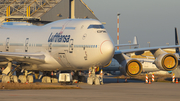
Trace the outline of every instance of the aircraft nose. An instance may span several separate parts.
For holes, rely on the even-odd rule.
[[[111,56],[111,58],[114,54],[114,47],[113,43],[109,40],[106,40],[102,42],[100,48],[100,50],[101,54]]]

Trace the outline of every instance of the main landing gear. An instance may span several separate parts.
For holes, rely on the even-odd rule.
[[[18,72],[21,68],[20,69],[20,65],[15,65],[15,63],[12,67],[12,62],[8,62],[7,65],[7,66],[2,72],[2,82],[5,83],[10,83],[11,82],[18,83],[18,81],[22,83],[24,83],[28,81],[29,83],[33,83],[34,79],[33,81],[33,75],[28,75],[30,74],[33,72],[28,72],[27,70],[23,70],[23,69],[20,71],[25,73],[23,75],[19,75],[19,72]],[[14,74],[16,75],[13,75]]]

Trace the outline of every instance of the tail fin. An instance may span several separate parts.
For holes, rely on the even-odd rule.
[[[177,28],[175,26],[175,45],[179,45],[179,38],[178,37]],[[176,48],[176,53],[179,53],[179,48]]]

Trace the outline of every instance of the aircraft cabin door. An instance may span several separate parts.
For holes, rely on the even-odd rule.
[[[28,47],[29,43],[28,45],[29,38],[26,38],[25,43],[25,52],[29,51],[28,50]]]
[[[51,52],[52,48],[52,43],[49,43],[48,46],[48,51]]]
[[[70,63],[68,61],[65,53],[59,53],[59,61],[61,65],[67,67],[71,67]]]
[[[69,46],[69,53],[73,53],[73,49],[74,47],[73,43],[73,39],[70,39]]]
[[[10,40],[9,36],[6,40],[6,51],[9,51],[9,38]]]

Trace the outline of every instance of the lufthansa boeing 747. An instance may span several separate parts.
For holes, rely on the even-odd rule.
[[[117,60],[122,67],[121,70],[124,75],[135,76],[142,72],[142,64],[137,59],[133,59],[125,55],[124,53],[138,52],[142,52],[147,50],[151,51],[155,58],[155,63],[157,67],[162,70],[167,70],[167,71],[175,69],[177,67],[178,63],[177,55],[168,53],[167,53],[161,49],[168,48],[173,48],[180,47],[175,45],[173,46],[152,47],[144,48],[133,49],[123,50],[119,50],[115,51],[115,46],[113,42],[108,33],[102,24],[98,20],[90,19],[64,19],[47,24],[43,26],[38,26],[32,25],[28,26],[22,25],[13,25],[7,24],[1,25],[0,30],[0,64],[1,68],[6,67],[2,72],[4,75],[2,81],[6,81],[11,75],[11,70],[12,66],[15,66],[16,70],[24,71],[24,78],[32,78],[32,75],[27,75],[35,71],[48,71],[69,70],[76,71],[92,69],[93,72],[97,67],[102,67],[109,63],[113,57]],[[97,79],[96,75],[88,78],[89,82],[93,83]],[[22,79],[19,77],[20,81]]]

